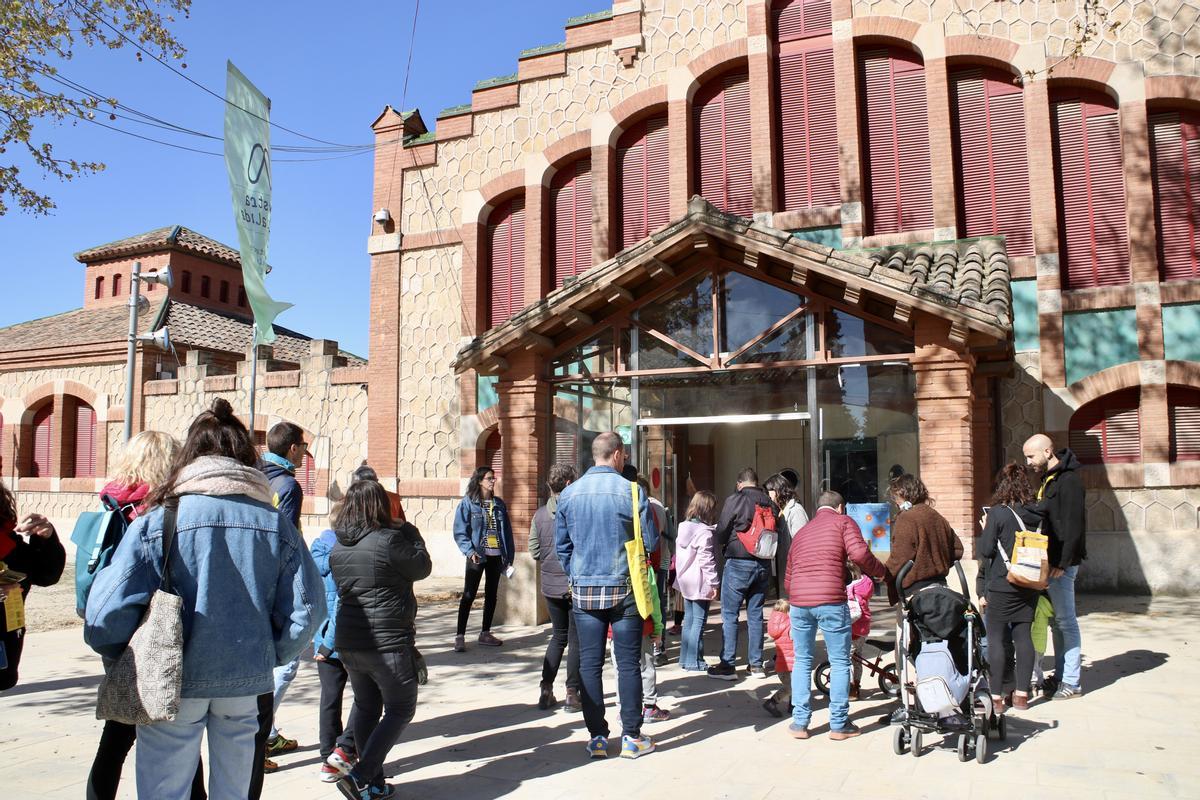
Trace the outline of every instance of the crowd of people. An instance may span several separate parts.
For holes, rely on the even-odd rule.
[[[165,433],[144,431],[127,442],[102,499],[120,512],[123,534],[87,591],[83,638],[101,657],[107,683],[117,683],[118,662],[155,618],[153,602],[165,588],[179,597],[180,664],[156,671],[163,685],[125,687],[103,728],[87,787],[88,798],[115,798],[124,760],[136,741],[138,795],[157,798],[259,798],[274,755],[297,748],[274,721],[302,657],[314,658],[320,683],[319,731],[320,776],[351,800],[390,797],[383,765],[414,715],[426,668],[417,646],[415,583],[431,574],[432,561],[420,531],[405,519],[402,503],[366,465],[358,469],[330,514],[330,527],[306,545],[300,531],[303,492],[294,475],[307,450],[302,429],[287,422],[272,427],[262,455],[226,400],[195,418],[181,444]],[[889,559],[876,560],[839,492],[822,491],[810,518],[796,496],[796,476],[780,472],[761,483],[753,468],[738,473],[735,491],[722,502],[710,491],[694,490],[677,527],[629,463],[621,436],[609,431],[593,439],[589,470],[556,463],[547,474],[548,501],[534,514],[528,539],[552,625],[535,704],[543,711],[558,706],[555,686],[566,655],[565,711],[582,713],[589,759],[611,755],[602,671],[610,658],[616,673],[621,758],[638,758],[656,749],[644,727],[671,717],[657,702],[657,671],[668,662],[664,636],[679,636],[678,669],[725,681],[739,680],[740,608],[746,607],[745,676],[765,680],[764,634],[774,639],[774,671],[781,685],[762,705],[772,717],[790,716],[790,737],[809,739],[815,638],[821,631],[829,660],[829,735],[835,742],[860,736],[848,707],[862,693],[858,654],[871,626],[871,600],[881,582],[891,602],[944,582],[964,548],[918,477],[901,472],[892,476],[887,498],[894,506]],[[1074,454],[1039,434],[1024,444],[1025,464],[1009,463],[998,473],[993,501],[980,519],[978,592],[989,643],[989,683],[997,709],[1027,710],[1038,689],[1057,700],[1081,694],[1079,626],[1075,618],[1074,581],[1086,552],[1082,486]],[[511,575],[516,556],[511,521],[490,467],[476,469],[453,519],[453,537],[465,560],[465,580],[452,650],[466,651],[468,624],[481,582],[485,591],[478,645],[502,647],[493,630],[501,575]],[[0,485],[0,594],[7,626],[0,644],[0,692],[15,685],[24,642],[23,600],[32,585],[52,585],[64,571],[65,551],[52,525],[37,513],[20,518],[10,491]],[[1035,530],[1049,535],[1050,584],[1045,592],[1009,581],[1010,562],[1019,532]],[[712,603],[719,599],[721,648],[715,664],[706,659],[703,634]],[[1054,674],[1040,673],[1047,628],[1054,633]],[[170,712],[154,714],[148,695],[164,701]],[[778,599],[764,616],[774,577]],[[208,731],[207,768],[199,750]],[[346,684],[354,696],[344,720]],[[901,586],[894,577],[911,563]]]

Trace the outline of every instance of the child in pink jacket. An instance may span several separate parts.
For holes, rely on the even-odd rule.
[[[768,634],[775,642],[775,671],[782,685],[781,689],[777,691],[763,703],[763,708],[771,715],[778,718],[783,717],[783,711],[779,706],[785,704],[788,716],[792,714],[791,691],[791,675],[794,664],[794,647],[790,632],[791,628],[790,607],[787,600],[778,600],[774,605],[767,627]]]
[[[863,574],[858,566],[848,561],[847,566],[851,576],[851,581],[846,588],[848,604],[857,604],[862,615],[852,623],[851,631],[852,637],[852,677],[849,695],[850,700],[860,700],[860,685],[862,670],[862,646],[871,629],[871,617],[870,600],[874,593],[874,583],[870,577]]]
[[[704,659],[702,635],[710,604],[717,594],[719,584],[713,541],[713,535],[717,518],[717,505],[715,496],[709,491],[698,491],[691,499],[686,514],[687,520],[679,525],[676,541],[676,574],[675,587],[686,601],[680,645],[680,666],[684,671],[706,672],[708,667]]]

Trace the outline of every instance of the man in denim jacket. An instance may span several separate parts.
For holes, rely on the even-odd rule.
[[[560,494],[555,515],[555,546],[560,562],[572,585],[573,617],[578,632],[583,711],[590,738],[586,751],[593,758],[607,757],[609,728],[605,718],[602,677],[607,631],[611,625],[618,670],[618,687],[623,733],[621,756],[633,759],[655,749],[650,737],[641,735],[643,698],[640,671],[642,623],[631,588],[625,544],[633,538],[633,507],[631,485],[621,474],[626,458],[622,440],[614,431],[598,435],[591,446],[595,465]],[[637,508],[646,552],[656,549],[658,534],[647,498],[642,494]]]

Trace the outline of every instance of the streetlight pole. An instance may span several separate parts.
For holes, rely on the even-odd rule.
[[[137,321],[140,290],[141,262],[137,260],[133,266],[128,305],[129,311],[129,320],[126,369],[125,410],[123,432],[123,441],[128,442],[132,435],[133,399],[135,380],[135,365],[137,341]]]
[[[252,324],[252,334],[250,354],[249,419],[249,429],[253,439],[255,429],[256,399],[257,365],[258,345],[257,338],[258,330],[257,323]]]

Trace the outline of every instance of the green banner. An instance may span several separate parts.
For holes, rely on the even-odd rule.
[[[226,110],[224,124],[225,157],[238,233],[245,291],[257,325],[257,343],[269,344],[275,340],[273,325],[275,318],[292,304],[274,301],[267,292],[265,284],[271,209],[271,177],[269,127],[270,102],[231,62],[227,62]]]

